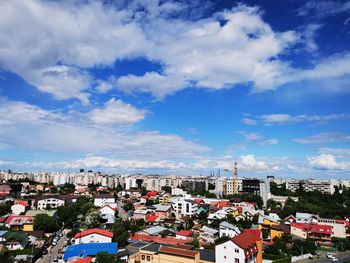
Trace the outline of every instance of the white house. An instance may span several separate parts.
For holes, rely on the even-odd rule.
[[[99,210],[101,217],[102,218],[107,220],[106,224],[113,224],[115,220],[115,214],[117,210],[116,208],[109,205],[104,205],[106,206],[102,206]]]
[[[108,243],[112,242],[113,234],[113,233],[108,231],[96,228],[92,229],[90,229],[76,234],[74,237],[74,244],[91,243]]]
[[[198,209],[198,204],[192,200],[184,199],[180,199],[174,202],[176,203],[173,204],[173,208],[177,218],[188,216],[192,217],[196,212]]]
[[[19,201],[15,201],[14,205],[11,206],[11,210],[13,215],[19,215],[23,213],[23,215],[28,207],[29,209],[29,205],[28,203],[24,201],[18,200]]]
[[[200,235],[200,237],[199,235],[201,241],[212,244],[216,242],[215,241],[219,236],[219,231],[215,229],[210,228],[206,226],[203,226],[199,231]]]
[[[314,223],[313,220],[314,217],[313,214],[307,213],[303,213],[297,212],[295,218],[296,218],[296,222],[299,223],[305,223],[307,224]]]
[[[115,199],[113,195],[109,194],[100,194],[96,196],[94,200],[94,205],[98,207],[101,207],[110,204],[115,203]]]
[[[56,208],[60,206],[64,206],[65,205],[65,201],[64,200],[57,197],[45,197],[37,201],[37,209],[42,210],[44,210],[48,208]]]
[[[187,191],[182,190],[184,189],[178,188],[172,188],[172,190],[171,195],[176,196],[182,196],[187,194]]]
[[[241,232],[238,227],[233,225],[229,223],[224,221],[225,222],[221,222],[219,226],[219,236],[221,237],[226,236],[231,238],[240,234]]]
[[[246,231],[234,237],[228,241],[215,246],[215,262],[226,263],[249,263],[262,262],[259,260],[257,260],[258,255],[260,256],[258,249],[257,242],[260,238],[253,234]]]

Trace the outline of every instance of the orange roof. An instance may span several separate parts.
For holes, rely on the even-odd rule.
[[[29,206],[28,202],[20,200],[16,200],[15,203],[16,204],[20,204],[26,207]]]
[[[85,258],[81,258],[77,260],[72,262],[73,263],[90,263],[92,259],[91,257],[87,257]]]
[[[176,248],[163,246],[159,250],[159,252],[162,252],[168,254],[172,254],[180,256],[188,257],[193,258],[199,253],[198,251],[194,251],[183,249]]]
[[[229,202],[228,200],[222,200],[218,202],[217,206],[220,208],[227,207]]]
[[[182,230],[178,232],[175,234],[187,237],[192,236],[192,231],[188,230]]]
[[[135,235],[130,234],[129,237],[130,239],[138,241],[155,242],[155,243],[171,245],[184,245],[192,240],[190,239],[185,239],[187,240],[181,239],[177,239],[173,237],[166,237],[164,238],[156,236],[151,236],[143,234],[133,234]]]
[[[152,214],[152,215],[147,216],[146,219],[147,222],[155,222],[157,220],[158,216]]]
[[[92,228],[94,229],[91,229],[84,231],[81,232],[76,234],[74,237],[75,238],[79,238],[92,234],[97,234],[105,236],[112,238],[113,237],[113,233],[108,231],[97,228]]]

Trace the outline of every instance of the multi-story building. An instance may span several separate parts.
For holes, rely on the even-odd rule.
[[[215,262],[226,263],[262,263],[262,243],[260,235],[260,231],[249,231],[245,230],[244,232],[230,239],[230,240],[215,246]]]
[[[198,204],[192,200],[186,199],[178,199],[180,200],[176,200],[173,204],[173,207],[176,217],[179,218],[187,216],[193,217],[198,209]]]
[[[58,197],[42,197],[42,198],[37,200],[37,205],[36,203],[37,209],[43,210],[52,208],[56,208],[60,206],[64,206],[66,201]]]

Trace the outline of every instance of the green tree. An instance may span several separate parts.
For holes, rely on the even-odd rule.
[[[47,233],[50,233],[56,231],[58,228],[56,223],[54,219],[46,214],[37,214],[34,218],[34,230],[41,230]]]
[[[94,209],[91,209],[86,215],[84,219],[83,224],[84,228],[90,229],[91,228],[99,227],[100,225],[100,215],[98,211]]]
[[[99,252],[96,256],[96,262],[99,263],[112,263],[116,262],[116,257],[113,255],[109,254],[106,252]]]
[[[113,232],[114,236],[113,240],[118,243],[119,246],[124,247],[127,245],[128,235],[128,229],[130,229],[130,223],[127,221],[117,220],[119,221],[116,221],[113,227]]]
[[[161,189],[166,192],[169,193],[173,192],[172,191],[172,188],[169,186],[162,186],[162,188]]]
[[[9,202],[4,203],[6,204],[1,204],[0,207],[0,216],[1,216],[11,213],[11,203]]]

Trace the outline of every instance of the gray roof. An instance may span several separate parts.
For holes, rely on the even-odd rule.
[[[138,242],[128,245],[128,247],[137,247],[138,248],[146,246],[146,245],[150,243],[143,242],[139,241],[141,242]]]
[[[199,230],[205,232],[212,234],[213,234],[213,235],[218,233],[218,230],[210,228],[206,226],[204,226]]]
[[[7,231],[8,230],[4,230],[0,231],[0,237],[2,237]]]
[[[200,253],[200,260],[203,260],[211,262],[215,262],[215,251],[205,250],[198,250]]]
[[[296,214],[296,218],[310,219],[314,216],[313,215],[309,213],[305,213],[297,212]]]
[[[158,252],[160,247],[163,245],[161,244],[153,243],[141,249],[143,250],[153,252]]]
[[[167,229],[167,228],[160,226],[153,226],[155,227],[151,227],[143,230],[143,232],[144,232],[150,235],[156,235]]]
[[[152,206],[158,211],[166,212],[167,211],[171,208],[171,205],[166,205],[156,204]]]
[[[233,230],[237,232],[238,233],[240,233],[240,231],[238,227],[229,223],[225,221],[223,222],[222,223],[221,221],[220,226],[228,228]]]

